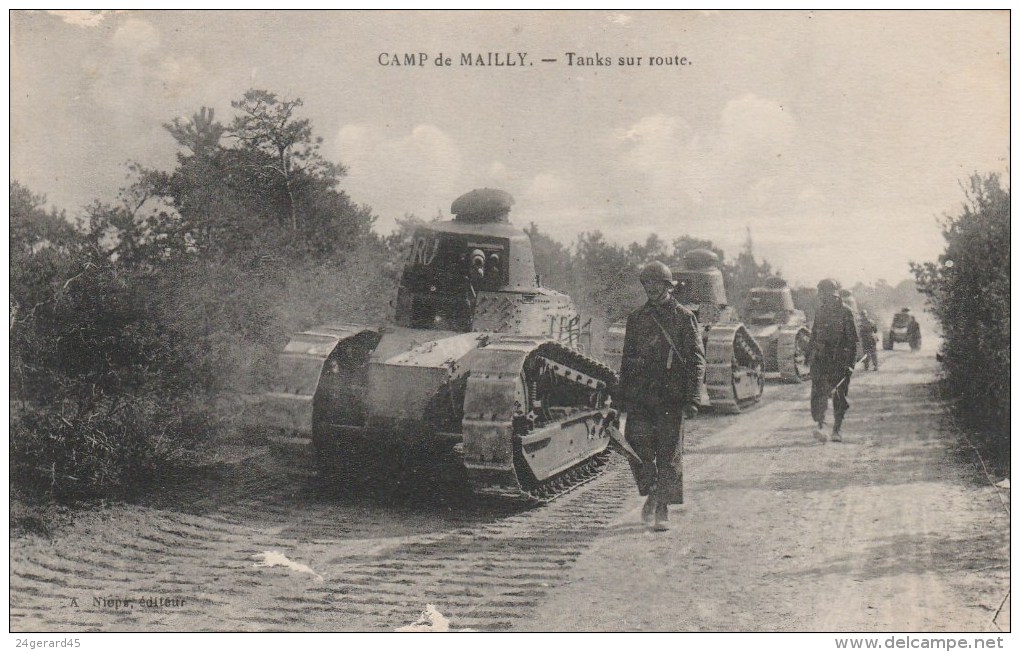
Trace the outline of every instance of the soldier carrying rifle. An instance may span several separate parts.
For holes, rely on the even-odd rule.
[[[840,431],[844,416],[849,407],[847,396],[849,381],[856,363],[858,336],[852,311],[838,297],[839,284],[831,279],[823,279],[817,285],[819,306],[813,323],[808,354],[811,361],[810,368],[812,382],[811,397],[811,412],[815,424],[814,435],[819,441],[826,442],[825,419],[830,396],[832,400],[834,420],[830,438],[834,442],[843,441]]]
[[[640,495],[647,497],[642,514],[642,519],[656,530],[668,530],[668,505],[683,503],[682,477],[683,421],[697,413],[705,368],[705,360],[701,329],[694,314],[679,303],[672,295],[676,283],[669,268],[663,263],[656,261],[645,266],[640,274],[640,280],[648,298],[647,302],[628,316],[622,356],[620,386],[624,409],[628,413],[626,439],[641,460],[630,460]]]

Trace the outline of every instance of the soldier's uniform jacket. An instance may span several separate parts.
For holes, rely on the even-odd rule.
[[[819,307],[813,324],[809,349],[813,369],[817,366],[824,369],[838,370],[840,373],[855,364],[858,336],[852,311],[837,298],[825,299]]]
[[[868,318],[861,316],[859,323],[859,333],[863,349],[868,351],[874,348],[876,343],[877,325]]]
[[[685,405],[699,405],[705,365],[705,358],[700,327],[694,314],[671,297],[664,305],[646,304],[632,312],[627,320],[620,375],[620,391],[625,410],[640,407],[650,410],[666,409],[677,412]],[[667,331],[678,351],[673,351],[658,323]]]

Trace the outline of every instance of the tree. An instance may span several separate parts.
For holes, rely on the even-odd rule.
[[[259,174],[277,180],[286,195],[291,228],[296,231],[298,227],[298,214],[294,188],[304,179],[326,179],[333,185],[347,172],[344,167],[325,160],[319,152],[322,137],[313,137],[310,120],[294,118],[294,111],[303,104],[301,99],[281,100],[273,93],[263,90],[250,89],[246,92],[241,100],[232,102],[232,106],[241,112],[233,121],[227,133],[240,142],[242,150],[254,155],[248,165]]]
[[[628,259],[635,265],[640,267],[654,260],[658,260],[669,265],[668,261],[669,253],[667,249],[667,243],[663,242],[656,233],[652,233],[646,239],[645,243],[642,246],[635,242],[630,245],[626,250]]]
[[[144,265],[131,257],[145,249],[129,219],[124,226],[129,236],[111,230],[129,211],[96,203],[93,215],[75,225],[55,211],[43,211],[44,199],[15,182],[10,185],[11,229],[11,279],[10,374],[11,384],[10,451],[12,484],[20,490],[32,490],[71,500],[112,491],[151,476],[151,462],[171,450],[185,430],[183,405],[200,405],[183,399],[197,386],[192,343],[177,336],[165,307],[168,285],[160,275],[160,264]]]
[[[12,407],[11,428],[12,484],[67,500],[90,496],[107,496],[151,475],[157,464],[218,430],[237,426],[242,410],[221,407],[233,393],[255,391],[287,334],[336,316],[375,320],[387,306],[378,298],[393,293],[394,281],[377,273],[389,256],[384,243],[370,232],[374,217],[369,206],[355,204],[338,186],[344,167],[323,159],[309,121],[295,117],[301,100],[280,100],[267,91],[249,91],[235,106],[240,112],[228,130],[207,107],[164,125],[178,147],[175,167],[166,171],[130,165],[132,181],[113,202],[93,202],[75,224],[60,213],[44,211],[45,199],[13,181],[10,188],[11,284],[10,318]]]
[[[763,286],[767,278],[773,275],[770,263],[766,260],[759,263],[755,260],[753,240],[749,227],[744,245],[735,262],[724,267],[724,277],[726,281],[728,298],[731,304],[742,308],[747,302],[751,289]]]
[[[9,184],[9,204],[10,280],[9,291],[10,327],[14,341],[33,325],[36,311],[54,302],[84,269],[83,254],[89,247],[89,242],[61,211],[45,211],[46,197],[32,192],[15,180]],[[19,369],[17,362],[21,354],[12,343],[12,370]]]
[[[525,231],[531,241],[536,272],[544,286],[571,294],[575,292],[573,285],[571,254],[567,247],[556,241],[544,233],[540,232],[538,227],[533,221]]]
[[[583,305],[591,307],[610,322],[623,318],[643,301],[643,294],[638,278],[639,268],[628,256],[623,247],[608,243],[600,231],[581,233],[576,242],[574,259],[572,267],[573,286],[581,291],[578,300]]]
[[[121,199],[126,213],[110,214],[109,229],[124,236],[127,249],[137,243],[185,251],[204,260],[228,259],[252,268],[271,260],[340,256],[374,237],[370,230],[375,218],[368,206],[356,206],[337,185],[346,172],[344,166],[326,160],[319,151],[322,140],[314,134],[310,121],[296,116],[302,100],[284,100],[265,90],[250,90],[231,105],[239,112],[227,127],[217,121],[214,110],[204,106],[188,118],[177,118],[163,126],[179,146],[176,168],[167,172],[133,167],[135,181]]]
[[[207,107],[201,107],[199,111],[191,116],[189,120],[175,118],[172,122],[164,124],[164,127],[180,145],[188,150],[188,154],[178,153],[178,160],[187,156],[195,156],[205,158],[210,158],[214,156],[219,148],[221,139],[226,131],[225,127],[214,119],[215,114],[214,109]]]
[[[64,249],[76,242],[78,234],[64,213],[55,211],[45,212],[46,196],[38,195],[16,181],[11,181],[9,185],[9,210],[10,216],[9,233],[12,255],[34,253],[44,248]]]
[[[724,251],[713,244],[711,240],[696,238],[686,234],[673,240],[671,258],[668,264],[673,268],[682,268],[684,255],[690,251],[697,249],[706,249],[715,253],[724,269],[726,264]]]

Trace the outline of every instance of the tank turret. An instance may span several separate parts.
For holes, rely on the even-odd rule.
[[[798,312],[794,304],[791,290],[784,279],[774,276],[766,279],[762,287],[755,287],[750,290],[744,316],[750,324],[785,324],[791,320],[802,321],[804,316],[803,312]]]
[[[679,283],[673,295],[683,304],[692,309],[699,309],[703,305],[715,307],[712,312],[726,308],[728,304],[722,272],[719,268],[720,261],[715,253],[706,249],[696,249],[686,253],[683,258],[684,269],[673,272]]]
[[[481,189],[462,195],[452,205],[454,220],[424,224],[415,230],[405,261],[397,296],[395,320],[398,325],[412,328],[450,330],[460,332],[475,330],[475,314],[480,305],[485,303],[484,293],[500,292],[529,293],[548,297],[548,302],[569,311],[573,307],[568,297],[540,288],[537,283],[530,239],[524,232],[509,224],[508,217],[513,198],[501,190]],[[504,330],[487,322],[484,330]]]

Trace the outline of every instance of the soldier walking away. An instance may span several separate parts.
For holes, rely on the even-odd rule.
[[[809,346],[810,368],[812,382],[811,395],[811,413],[816,426],[814,434],[817,439],[824,442],[826,438],[824,428],[829,399],[832,399],[834,421],[830,439],[835,442],[842,441],[840,430],[844,416],[849,407],[847,396],[849,381],[854,368],[858,337],[852,312],[841,300],[837,294],[839,287],[833,279],[823,279],[817,285],[819,305],[815,317]]]
[[[877,354],[877,324],[870,319],[867,310],[862,310],[860,316],[858,331],[861,341],[864,357],[864,367],[865,371],[869,370],[869,366],[873,365],[875,371],[877,372],[879,368]]]
[[[627,320],[622,356],[619,392],[623,410],[627,411],[626,438],[642,462],[630,461],[640,495],[647,496],[641,518],[659,532],[668,529],[668,504],[683,504],[682,467],[684,419],[695,415],[698,411],[705,368],[705,359],[701,333],[696,316],[671,296],[676,284],[669,268],[657,260],[645,266],[640,273],[640,280],[648,298],[648,302],[630,314]]]
[[[902,312],[909,314],[908,339],[911,351],[917,351],[921,345],[921,337],[919,324],[917,320],[913,315],[909,315],[910,309],[908,308],[903,308]]]

